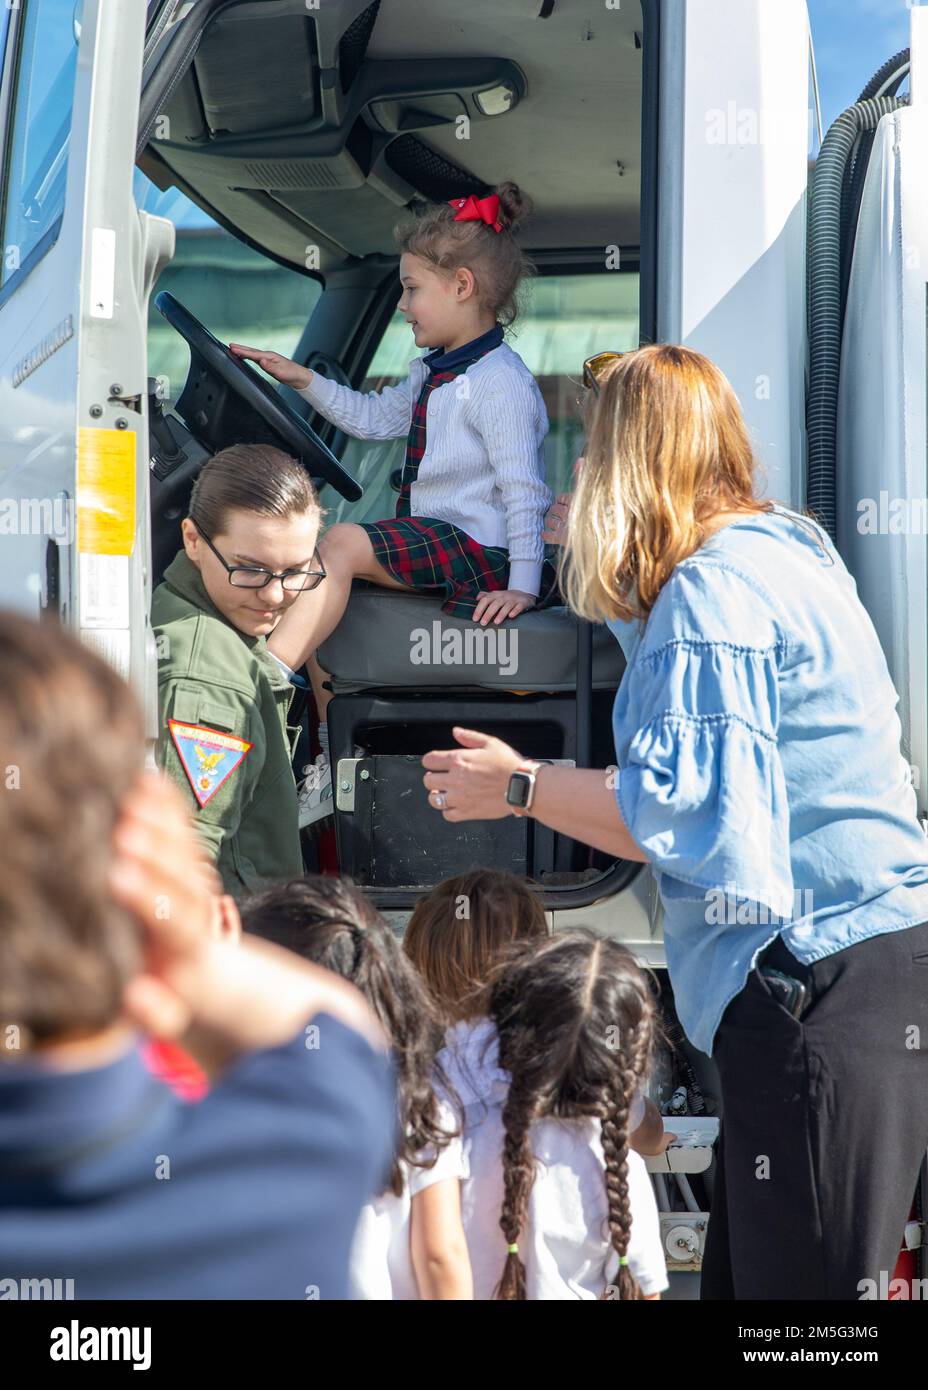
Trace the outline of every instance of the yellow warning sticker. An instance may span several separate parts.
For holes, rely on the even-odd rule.
[[[78,552],[105,555],[130,555],[133,549],[136,520],[136,437],[133,431],[80,427],[78,444],[77,517]]]

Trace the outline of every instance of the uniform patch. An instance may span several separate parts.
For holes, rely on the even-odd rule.
[[[244,739],[201,726],[188,724],[172,719],[168,723],[172,739],[193,791],[201,808],[206,805],[226,780],[237,770],[252,747],[252,743]]]

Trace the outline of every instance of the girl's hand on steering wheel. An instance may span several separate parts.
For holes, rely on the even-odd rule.
[[[312,371],[275,352],[229,342],[229,349],[237,356],[255,361],[264,371],[282,384],[298,389],[305,387],[310,383],[313,377]]]
[[[517,617],[520,613],[535,606],[536,596],[520,591],[507,589],[502,591],[481,592],[474,609],[473,620],[485,626],[493,619],[497,625],[505,619]]]

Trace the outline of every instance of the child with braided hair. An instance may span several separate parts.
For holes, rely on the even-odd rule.
[[[646,977],[625,946],[578,929],[538,943],[518,944],[503,957],[487,984],[484,1020],[450,1040],[439,1058],[463,1105],[464,1146],[469,1175],[462,1185],[462,1212],[473,1271],[475,1299],[654,1299],[668,1286],[656,1204],[644,1162],[628,1143],[644,1114],[638,1088],[648,1070],[654,1005]]]

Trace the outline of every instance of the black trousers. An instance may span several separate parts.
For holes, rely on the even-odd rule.
[[[892,1276],[928,1142],[928,922],[861,941],[810,966],[801,965],[778,938],[760,959],[804,981],[812,998],[801,1020],[795,1020],[772,994],[757,968],[726,1009],[714,1042],[713,1058],[720,1072],[723,1110],[717,1169],[701,1283],[701,1299],[798,1299],[859,1300],[868,1287],[863,1280],[888,1281]]]

